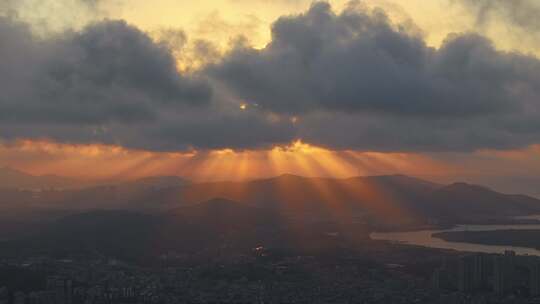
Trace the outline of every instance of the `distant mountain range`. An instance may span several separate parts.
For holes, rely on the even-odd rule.
[[[38,190],[47,190],[54,189],[58,190],[79,189],[99,186],[100,185],[112,185],[124,187],[150,188],[157,189],[182,186],[188,184],[189,180],[176,176],[153,176],[132,180],[123,181],[105,180],[89,180],[65,177],[54,175],[33,175],[8,167],[0,167],[0,189]]]
[[[278,177],[245,182],[227,182],[194,184],[181,188],[171,188],[151,194],[152,200],[159,208],[169,209],[177,205],[188,205],[218,197],[248,204],[278,213],[284,216],[320,216],[352,221],[363,215],[365,220],[375,219],[397,224],[412,222],[420,222],[432,219],[467,222],[525,214],[540,213],[540,200],[528,196],[502,194],[485,187],[463,183],[457,183],[449,185],[442,185],[408,176],[400,175],[360,177],[344,179],[318,178],[308,178],[292,175],[283,175]]]
[[[0,255],[41,255],[62,257],[72,254],[93,254],[130,260],[153,260],[158,256],[169,252],[183,254],[207,252],[223,252],[240,249],[244,252],[261,245],[312,252],[316,250],[337,248],[338,237],[325,235],[327,231],[338,232],[345,234],[349,231],[353,239],[368,240],[368,233],[365,227],[338,226],[325,223],[313,223],[298,225],[274,215],[269,214],[267,210],[224,199],[214,199],[209,201],[174,209],[168,212],[149,214],[123,210],[101,210],[85,212],[64,217],[45,226],[32,235],[0,243]]]
[[[2,167],[0,170],[0,188],[30,189],[32,189],[63,188],[61,189],[77,187],[81,186],[81,182],[74,179],[52,175],[34,176],[12,168],[6,167]]]
[[[18,254],[27,250],[33,253],[48,250],[56,252],[96,251],[102,254],[136,259],[170,252],[189,252],[205,250],[225,250],[229,248],[248,248],[262,244],[316,250],[323,248],[337,248],[343,239],[355,242],[366,241],[370,230],[383,228],[406,229],[422,227],[429,224],[482,223],[507,220],[512,216],[534,214],[540,214],[540,200],[528,196],[502,194],[485,187],[463,183],[443,185],[403,175],[359,177],[345,179],[309,178],[292,175],[283,175],[278,177],[241,182],[191,183],[178,177],[156,177],[111,185],[67,190],[46,190],[39,193],[21,190],[0,190],[0,208],[7,219],[19,219],[27,212],[33,212],[31,229],[20,223],[9,223],[10,233],[22,227],[25,235],[17,241],[7,243],[7,250],[13,250]],[[0,217],[0,230],[6,221]],[[28,231],[34,231],[34,236],[29,236]]]
[[[0,170],[0,192],[0,207],[25,208],[45,208],[74,210],[119,209],[153,213],[164,212],[221,198],[264,210],[269,214],[275,214],[286,218],[336,219],[349,222],[360,221],[376,221],[399,225],[425,222],[433,220],[470,222],[517,215],[540,213],[540,200],[523,195],[502,194],[485,187],[463,183],[443,185],[404,175],[373,176],[342,179],[324,178],[310,178],[287,174],[276,177],[242,182],[193,183],[177,176],[158,176],[107,185],[89,186],[82,189],[75,188],[76,181],[55,176],[33,176],[11,169],[5,168]],[[49,189],[36,193],[20,190],[34,187]]]

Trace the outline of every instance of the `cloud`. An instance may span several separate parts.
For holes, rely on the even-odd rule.
[[[449,36],[440,48],[431,48],[410,26],[392,23],[382,10],[350,5],[340,13],[334,13],[328,3],[316,3],[303,14],[280,17],[272,26],[272,40],[264,49],[257,49],[241,42],[224,56],[211,45],[200,41],[196,48],[186,47],[188,36],[178,29],[156,33],[154,38],[123,21],[101,20],[81,28],[40,38],[33,35],[27,24],[8,17],[0,19],[0,69],[11,72],[0,74],[0,140],[47,139],[63,143],[102,143],[143,150],[165,151],[223,149],[256,149],[283,145],[300,138],[307,143],[338,150],[393,151],[472,151],[482,149],[512,149],[538,143],[540,138],[540,60],[531,56],[497,50],[489,39],[477,34],[463,33]],[[191,58],[194,50],[208,59],[198,65],[203,68],[177,69],[178,58]]]
[[[254,101],[273,111],[297,114],[316,109],[343,111],[366,111],[402,115],[427,116],[471,116],[511,110],[514,106],[516,78],[519,66],[529,62],[538,65],[535,59],[497,52],[486,38],[473,35],[464,35],[452,37],[438,50],[427,47],[422,38],[410,34],[398,27],[394,27],[381,11],[372,12],[349,9],[338,15],[334,14],[327,3],[316,3],[303,15],[280,18],[273,26],[273,39],[266,49],[238,48],[210,71],[217,78],[228,85],[240,98]]]
[[[286,145],[297,138],[297,131],[293,123],[289,121],[277,121],[273,118],[256,111],[246,113],[236,110],[236,113],[225,111],[215,111],[206,109],[198,112],[190,112],[189,115],[176,116],[171,120],[164,119],[159,126],[144,130],[143,136],[139,136],[133,141],[125,142],[124,146],[141,149],[146,149],[150,144],[155,150],[164,151],[172,151],[196,149],[218,149],[231,148],[240,150],[259,149],[267,149],[279,145]]]
[[[218,64],[210,67],[208,73],[226,85],[238,98],[259,104],[262,108],[279,113],[303,116],[299,134],[306,141],[330,147],[376,150],[414,150],[431,151],[450,150],[457,151],[487,148],[506,148],[530,144],[538,141],[540,130],[538,123],[540,107],[540,62],[537,58],[520,54],[498,51],[489,39],[479,35],[467,33],[450,35],[439,49],[435,49],[427,46],[422,38],[409,32],[398,24],[392,24],[382,10],[369,10],[351,6],[337,15],[327,3],[315,3],[306,13],[298,15],[282,17],[273,24],[271,41],[266,48],[260,50],[244,46],[236,48]]]
[[[217,62],[221,57],[223,52],[219,48],[219,46],[208,40],[198,39],[189,39],[186,33],[182,29],[168,28],[161,28],[151,32],[150,35],[155,41],[167,47],[178,63],[178,68],[183,71],[195,71],[210,63]]]
[[[6,18],[0,18],[0,39],[5,42],[0,47],[0,64],[6,72],[1,77],[0,88],[3,93],[0,99],[0,120],[4,122],[9,121],[21,124],[51,123],[58,124],[87,124],[104,123],[109,121],[130,122],[148,121],[155,118],[157,107],[176,109],[183,105],[198,105],[208,103],[211,97],[211,89],[208,83],[191,75],[182,75],[177,72],[174,57],[163,47],[155,43],[145,34],[121,21],[106,21],[90,25],[80,32],[68,33],[43,40],[36,39],[24,24],[15,22]]]
[[[487,24],[494,18],[501,17],[508,21],[513,25],[520,28],[535,31],[540,31],[540,20],[538,17],[540,14],[540,4],[534,0],[514,0],[510,1],[506,0],[458,0],[463,4],[473,9],[473,10],[477,17],[477,23],[483,25]]]
[[[478,117],[466,119],[445,118],[433,119],[426,119],[415,117],[388,116],[377,114],[353,114],[322,112],[308,114],[303,117],[299,126],[298,136],[306,142],[317,145],[339,150],[352,150],[390,152],[469,152],[486,149],[506,150],[528,146],[539,142],[540,134],[539,112],[520,115]]]
[[[29,24],[33,32],[43,36],[49,35],[69,29],[80,29],[92,22],[100,21],[111,16],[111,14],[119,9],[124,5],[123,0],[3,0],[0,4],[0,15],[16,18]]]
[[[80,31],[68,32],[42,39],[35,37],[26,24],[6,17],[0,19],[0,38],[4,43],[0,47],[0,66],[2,70],[11,72],[0,75],[0,125],[2,129],[2,138],[9,140],[46,138],[65,143],[96,143],[117,144],[133,148],[151,150],[177,150],[197,148],[252,147],[290,141],[293,133],[288,125],[276,124],[266,118],[265,114],[254,111],[239,112],[238,104],[229,102],[224,94],[214,96],[214,89],[204,75],[178,72],[170,44],[156,43],[146,34],[122,21],[103,21],[91,24]]]
[[[538,52],[540,45],[540,20],[538,17],[540,14],[540,2],[535,0],[514,0],[510,1],[502,0],[452,0],[452,3],[457,3],[475,18],[475,30],[495,38],[502,44],[507,44],[507,48],[515,49],[535,53],[538,57]]]

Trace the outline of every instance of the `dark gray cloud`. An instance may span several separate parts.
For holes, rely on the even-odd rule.
[[[127,144],[132,147],[145,149],[150,141],[155,149],[166,151],[197,149],[216,149],[231,148],[236,149],[271,148],[277,145],[287,145],[296,139],[298,135],[294,124],[289,121],[276,121],[255,111],[250,113],[215,112],[207,111],[196,113],[190,113],[190,117],[183,116],[180,120],[177,116],[174,120],[164,121],[159,127],[145,130],[145,136]]]
[[[238,98],[258,104],[263,108],[272,111],[303,116],[298,135],[309,142],[335,148],[398,151],[459,151],[492,148],[502,149],[519,147],[540,141],[540,62],[537,58],[520,54],[498,51],[489,39],[479,35],[467,33],[450,35],[439,49],[427,47],[422,38],[410,33],[403,27],[391,23],[382,11],[366,11],[351,7],[336,15],[327,3],[316,3],[304,14],[279,18],[272,27],[272,41],[262,50],[242,46],[234,50],[218,64],[209,68],[208,73],[226,85]]]
[[[0,40],[4,42],[0,46],[0,69],[9,72],[0,74],[0,115],[1,139],[10,140],[25,138],[46,138],[61,142],[74,143],[96,143],[116,144],[133,148],[155,150],[178,150],[196,148],[200,149],[233,147],[244,148],[289,142],[294,136],[289,124],[276,124],[266,118],[267,113],[252,111],[240,111],[237,103],[229,100],[225,94],[214,94],[215,90],[203,74],[178,72],[172,44],[180,41],[154,42],[146,34],[122,21],[104,21],[93,23],[79,32],[67,32],[41,39],[34,36],[27,25],[12,18],[0,17]]]
[[[154,43],[147,35],[121,21],[106,21],[90,25],[81,32],[74,32],[42,40],[33,37],[25,25],[6,18],[0,18],[0,39],[4,42],[0,47],[0,64],[4,71],[11,71],[0,76],[0,88],[3,93],[0,97],[0,120],[31,124],[42,123],[56,123],[91,124],[112,121],[135,122],[153,119],[156,115],[157,107],[181,108],[182,105],[198,105],[210,103],[211,89],[208,83],[194,76],[180,75],[176,69],[175,60],[165,47]]]
[[[103,21],[94,23],[78,31],[66,32],[40,39],[33,36],[27,26],[10,18],[0,18],[0,71],[9,71],[0,74],[0,139],[45,138],[68,143],[105,143],[146,150],[172,151],[176,150],[233,148],[246,149],[285,144],[295,139],[335,149],[353,149],[378,151],[469,151],[488,148],[509,149],[540,143],[540,59],[522,54],[498,51],[484,36],[468,33],[450,35],[439,49],[428,47],[422,38],[408,31],[406,26],[392,24],[381,10],[370,11],[353,5],[336,15],[327,3],[316,3],[306,13],[279,18],[272,27],[272,41],[263,49],[255,49],[242,43],[220,59],[211,44],[201,43],[199,51],[213,63],[198,71],[178,72],[174,58],[191,58],[182,53],[188,37],[178,30],[160,33],[161,42],[154,42],[143,32],[121,21]],[[241,102],[249,104],[246,110],[238,109]]]
[[[237,48],[219,65],[209,71],[227,85],[241,98],[258,103],[270,110],[288,113],[303,113],[310,110],[323,109],[341,111],[367,111],[378,113],[431,117],[452,116],[473,116],[513,110],[517,107],[514,101],[518,96],[513,87],[528,80],[520,68],[530,63],[538,67],[538,62],[533,58],[497,52],[486,38],[474,35],[451,36],[439,50],[428,48],[422,39],[392,25],[383,13],[348,9],[338,15],[334,14],[327,3],[316,3],[304,15],[280,18],[273,26],[271,43],[265,49]],[[534,88],[536,82],[524,83]]]
[[[208,79],[200,73],[180,73],[177,69],[175,56],[182,57],[182,48],[187,38],[181,31],[163,32],[159,43],[154,42],[148,35],[122,21],[103,21],[94,23],[78,31],[67,32],[39,39],[31,33],[28,25],[13,18],[0,17],[0,70],[10,72],[0,74],[0,89],[3,93],[0,97],[0,139],[7,140],[45,138],[64,143],[104,143],[139,149],[166,151],[193,149],[269,147],[276,144],[287,143],[296,138],[296,131],[290,121],[279,122],[269,113],[252,109],[241,111],[238,102],[231,100],[225,92],[217,86],[213,87]],[[210,56],[210,48],[201,43],[198,48]]]
[[[503,117],[489,117],[457,120],[453,118],[429,119],[421,119],[417,117],[411,117],[387,116],[375,114],[353,114],[320,112],[307,115],[299,126],[298,136],[311,143],[336,149],[346,149],[370,151],[387,151],[392,152],[399,151],[422,152],[469,152],[481,149],[513,149],[540,142],[540,130],[539,115],[538,111],[527,115],[511,115]]]
[[[286,145],[297,138],[297,132],[294,125],[289,121],[276,122],[266,116],[256,112],[248,113],[234,113],[230,111],[215,111],[206,109],[191,109],[182,114],[161,113],[158,121],[128,125],[120,123],[113,123],[91,126],[62,126],[51,124],[42,124],[37,128],[31,125],[20,125],[10,124],[2,126],[2,135],[0,139],[11,141],[21,138],[39,139],[46,138],[59,142],[85,144],[98,143],[121,146],[133,149],[170,152],[175,151],[218,149],[230,148],[238,149],[268,148],[278,145]]]

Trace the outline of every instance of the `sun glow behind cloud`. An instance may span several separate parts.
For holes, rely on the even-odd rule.
[[[268,177],[284,174],[294,174],[303,176],[344,178],[361,175],[388,174],[399,172],[412,172],[419,174],[428,174],[443,168],[443,164],[431,160],[427,157],[415,154],[344,151],[335,151],[306,144],[299,140],[285,146],[281,146],[266,150],[251,150],[235,151],[231,149],[167,153],[131,150],[117,146],[95,145],[72,145],[60,144],[47,141],[20,141],[0,146],[0,158],[8,165],[36,174],[55,174],[86,178],[118,178],[127,179],[153,175],[176,175],[202,181],[225,180],[243,180]]]
[[[344,178],[369,175],[404,174],[444,183],[463,181],[488,185],[505,192],[526,192],[532,195],[540,195],[536,192],[530,191],[527,185],[536,183],[540,164],[540,145],[517,150],[499,151],[484,150],[473,153],[390,153],[351,151],[337,151],[314,146],[298,141],[287,145],[264,150],[236,150],[229,149],[202,151],[188,151],[171,153],[131,150],[118,146],[94,145],[76,145],[60,144],[48,141],[25,141],[0,144],[0,166],[9,166],[37,175],[52,174],[89,179],[106,180],[117,179],[124,180],[157,175],[173,175],[185,177],[199,182],[214,181],[237,181],[271,177],[286,174],[292,174],[310,177],[323,177]],[[321,191],[320,195],[325,195],[325,187],[316,187],[317,191]]]

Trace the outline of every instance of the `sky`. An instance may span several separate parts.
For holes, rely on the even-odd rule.
[[[89,178],[132,178],[149,175],[172,174],[200,180],[239,180],[289,173],[304,175],[342,177],[396,173],[413,175],[445,183],[460,180],[488,185],[505,192],[520,192],[540,196],[540,21],[540,2],[533,0],[379,0],[314,2],[307,0],[207,0],[203,1],[155,0],[5,0],[0,5],[0,69],[8,72],[0,73],[0,166],[14,167],[35,174],[53,174]]]

